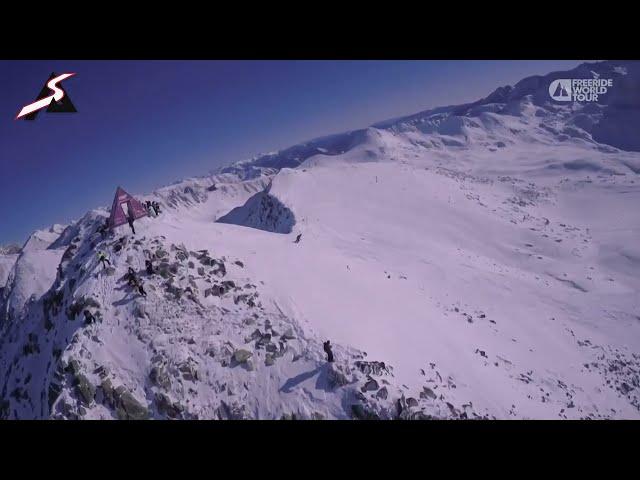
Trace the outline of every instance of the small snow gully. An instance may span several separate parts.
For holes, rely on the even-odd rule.
[[[334,358],[331,345],[329,340],[328,340],[323,343],[323,348],[325,352],[327,355],[327,360],[330,364],[334,362]]]

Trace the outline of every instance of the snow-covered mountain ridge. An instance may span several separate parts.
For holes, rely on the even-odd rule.
[[[181,181],[139,198],[160,201],[163,213],[136,222],[136,236],[124,226],[105,238],[98,231],[109,212],[98,208],[70,226],[35,235],[15,258],[0,298],[0,417],[7,418],[638,418],[640,414],[640,249],[636,240],[640,227],[637,137],[639,103],[629,86],[638,85],[637,62],[603,62],[521,81],[472,104],[436,109],[313,141],[222,169],[217,175]],[[550,100],[547,87],[553,79],[594,75],[614,77],[614,89],[597,104],[558,104]],[[127,285],[125,275],[131,266],[143,280],[148,297],[141,297]],[[330,338],[337,362],[327,365],[321,344]],[[112,265],[103,270],[96,257],[97,250],[107,251]],[[147,276],[143,264],[152,257],[158,272]],[[99,321],[85,326],[82,311],[90,310]]]

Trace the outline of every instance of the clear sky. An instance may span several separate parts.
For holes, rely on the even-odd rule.
[[[206,174],[219,166],[292,145],[318,136],[366,127],[372,123],[434,107],[477,100],[502,85],[513,84],[527,76],[574,68],[580,61],[546,61],[0,61],[0,244],[12,242],[22,244],[33,230],[76,219],[92,208],[110,205],[117,184],[132,193],[144,193],[182,178]],[[48,114],[42,110],[35,121],[13,120],[21,107],[34,101],[51,72],[77,74],[62,83],[79,113],[73,114]]]

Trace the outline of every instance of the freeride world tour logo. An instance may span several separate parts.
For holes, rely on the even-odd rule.
[[[40,110],[46,108],[48,113],[73,113],[77,111],[68,94],[60,84],[64,80],[76,74],[74,73],[67,73],[59,75],[52,73],[34,102],[23,107],[15,119],[35,120]]]
[[[571,101],[578,102],[597,102],[600,96],[606,94],[613,84],[611,79],[591,78],[593,79],[559,79],[552,81],[549,87],[549,94],[553,100],[561,102],[567,102]]]

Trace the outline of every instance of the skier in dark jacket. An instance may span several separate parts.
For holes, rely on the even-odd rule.
[[[154,271],[153,270],[153,265],[151,260],[147,260],[145,261],[146,271],[149,276],[153,275]]]
[[[134,235],[136,234],[135,229],[133,224],[134,222],[134,220],[132,216],[128,216],[127,219],[129,225]]]
[[[94,315],[88,310],[84,310],[85,324],[88,325],[96,322],[96,319]]]
[[[139,282],[137,286],[139,294],[144,297],[147,297],[147,294],[144,289],[143,286],[142,282]]]
[[[110,267],[111,266],[110,262],[106,255],[103,251],[99,251],[97,254],[98,259],[102,264],[104,270],[106,268],[106,264],[104,263],[108,263]]]
[[[330,340],[327,340],[327,341],[323,343],[323,348],[325,352],[327,355],[327,361],[331,363],[334,362],[333,352],[332,351],[331,347]]]
[[[151,201],[147,200],[146,203],[146,208],[148,215],[152,217],[156,217],[156,211]]]
[[[138,281],[137,276],[135,270],[131,267],[129,267],[126,276],[127,282],[129,286],[136,287],[137,287],[139,282]]]
[[[302,233],[301,233],[299,234],[298,234],[294,243],[299,243],[301,239],[302,235]]]

